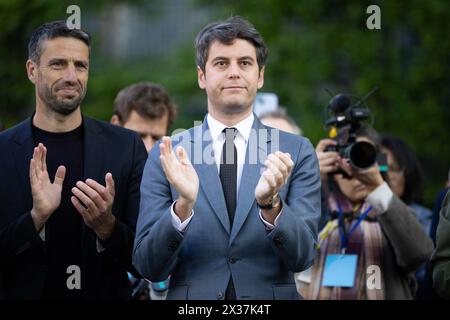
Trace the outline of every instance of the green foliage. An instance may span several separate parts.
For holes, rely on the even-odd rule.
[[[376,129],[381,132],[389,132],[405,139],[415,150],[424,165],[428,179],[425,197],[427,205],[431,206],[434,196],[445,180],[450,165],[450,149],[447,145],[447,125],[450,121],[449,90],[445,89],[450,82],[449,61],[450,44],[448,40],[450,4],[446,1],[333,1],[261,0],[257,1],[201,0],[194,4],[200,9],[207,9],[214,19],[224,19],[231,15],[241,15],[250,20],[262,34],[269,47],[269,55],[263,91],[274,92],[314,144],[327,135],[322,126],[322,112],[331,97],[323,90],[327,88],[334,92],[344,92],[362,96],[375,86],[381,88],[367,102],[374,114]],[[162,83],[179,106],[179,116],[174,127],[190,128],[195,120],[201,120],[206,112],[206,99],[204,93],[198,88],[192,44],[195,32],[185,44],[161,57],[143,57],[130,62],[116,61],[107,56],[99,56],[94,39],[88,94],[82,108],[86,114],[105,120],[109,119],[115,94],[123,87],[137,81],[150,81]],[[0,117],[7,126],[13,125],[32,112],[34,103],[34,89],[25,75],[26,45],[31,31],[44,21],[66,17],[65,9],[72,1],[10,1],[0,0],[0,19],[2,26],[0,33]],[[367,30],[366,25],[366,7],[374,3],[381,7],[381,30]],[[77,1],[84,11],[94,17],[106,5],[107,1]]]

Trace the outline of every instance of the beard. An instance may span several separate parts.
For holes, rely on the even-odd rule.
[[[61,81],[62,82],[58,82],[53,86],[49,86],[42,82],[38,87],[38,94],[40,98],[45,104],[48,108],[55,112],[64,116],[66,116],[74,112],[78,107],[81,103],[85,96],[86,90],[81,87],[78,83],[69,83]],[[78,93],[78,95],[68,95],[63,98],[58,98],[57,91],[66,87],[70,87],[75,89]]]

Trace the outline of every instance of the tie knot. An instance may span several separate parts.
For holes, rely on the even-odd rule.
[[[225,139],[228,141],[234,141],[235,138],[238,132],[236,128],[232,127],[230,128],[226,128],[222,131],[225,133]]]

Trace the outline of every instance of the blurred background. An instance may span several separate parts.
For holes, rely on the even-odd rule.
[[[261,0],[257,1],[203,0],[154,0],[122,1],[0,0],[0,120],[7,129],[32,114],[34,107],[34,88],[26,76],[27,43],[32,30],[46,21],[69,18],[65,8],[74,3],[81,8],[81,27],[92,35],[89,86],[81,109],[86,115],[109,121],[115,96],[121,88],[138,81],[149,81],[162,84],[179,107],[179,115],[172,129],[192,127],[195,120],[202,120],[206,110],[206,100],[204,92],[198,88],[193,43],[196,34],[207,23],[239,14],[251,21],[263,36],[269,48],[269,55],[263,91],[276,93],[280,103],[301,127],[304,133],[314,144],[328,135],[323,125],[323,111],[331,98],[325,88],[336,94],[340,92],[363,96],[376,85],[380,89],[368,99],[367,104],[374,116],[374,127],[380,132],[388,132],[406,140],[420,158],[427,178],[424,199],[426,205],[432,208],[435,196],[447,181],[450,165],[450,150],[448,128],[450,121],[450,40],[450,1],[333,1]],[[381,9],[381,30],[367,30],[367,6],[377,4]]]

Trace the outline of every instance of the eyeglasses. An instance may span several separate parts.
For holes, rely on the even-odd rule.
[[[404,173],[404,169],[397,164],[393,165],[389,165],[388,167],[388,171],[394,173],[398,174],[402,174]]]

